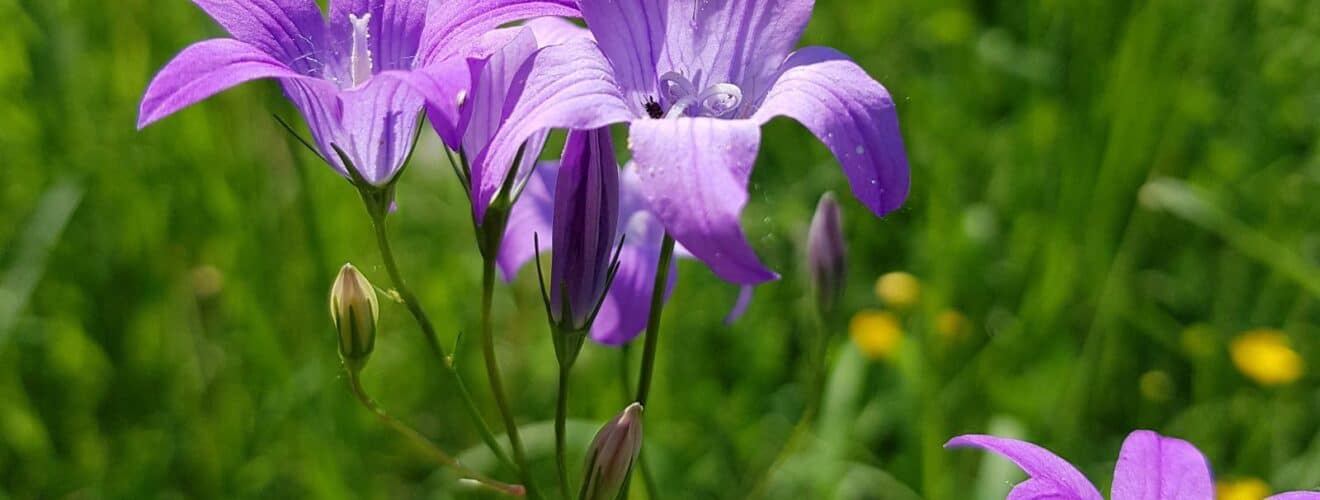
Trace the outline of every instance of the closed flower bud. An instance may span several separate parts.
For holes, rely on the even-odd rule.
[[[374,287],[352,264],[344,264],[332,288],[330,299],[331,316],[338,333],[340,353],[345,363],[355,370],[360,369],[373,350],[379,307]]]
[[[609,270],[617,241],[616,237],[619,209],[619,171],[608,127],[589,131],[571,131],[568,135],[556,186],[553,217],[553,251],[550,285],[550,310],[554,322],[570,330],[584,331],[608,285]]]
[[[826,193],[819,201],[808,232],[808,262],[818,307],[822,313],[828,314],[837,303],[843,292],[846,276],[846,246],[842,230],[842,216],[840,206],[832,193]]]
[[[634,462],[638,456],[642,445],[642,418],[643,408],[640,403],[633,403],[607,424],[597,433],[586,454],[585,476],[578,500],[614,500],[618,495]]]

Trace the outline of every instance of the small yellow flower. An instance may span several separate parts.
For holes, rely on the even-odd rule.
[[[1262,500],[1269,496],[1271,492],[1269,485],[1259,478],[1244,478],[1233,480],[1221,480],[1216,483],[1217,500]]]
[[[935,322],[936,331],[943,340],[950,341],[954,341],[959,340],[966,336],[969,331],[969,321],[967,317],[959,311],[951,309],[946,309],[937,316]]]
[[[1303,360],[1288,344],[1288,339],[1281,331],[1269,329],[1259,329],[1243,333],[1232,341],[1229,347],[1232,360],[1241,372],[1261,385],[1272,386],[1291,383],[1299,379],[1304,371]]]
[[[880,301],[889,307],[900,310],[909,309],[919,301],[921,290],[920,284],[917,278],[911,274],[904,272],[893,272],[882,275],[875,284],[875,294]]]
[[[884,358],[891,358],[897,351],[903,336],[903,330],[899,318],[891,312],[874,310],[863,310],[854,315],[851,319],[849,329],[851,339],[861,352],[871,359],[876,360]]]

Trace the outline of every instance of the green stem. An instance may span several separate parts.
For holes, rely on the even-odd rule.
[[[490,478],[467,468],[437,446],[417,430],[387,413],[371,398],[367,394],[361,384],[360,377],[351,368],[348,372],[348,377],[352,391],[357,399],[380,420],[408,439],[415,447],[440,464],[454,469],[466,479],[491,490],[513,496],[522,496],[525,492],[523,486],[504,483]]]
[[[570,486],[568,478],[566,451],[566,431],[567,405],[571,365],[560,367],[558,385],[557,403],[555,421],[555,437],[556,455],[561,493],[565,500],[571,499]]]
[[[663,238],[652,294],[646,333],[646,337],[635,401],[646,407],[651,386],[657,348],[660,323],[669,277],[670,265],[675,245],[674,239],[667,232]],[[653,500],[658,498],[654,478],[649,472],[645,458],[646,451],[644,447],[638,457],[637,468],[641,469],[641,474],[649,497]],[[624,484],[621,497],[627,499],[633,470],[630,470]]]
[[[658,341],[661,314],[664,306],[670,268],[670,264],[675,245],[674,239],[666,232],[663,240],[654,283],[647,326],[645,343],[637,392],[636,401],[646,407],[650,390]]]
[[[483,268],[481,334],[483,338],[483,353],[488,377],[492,392],[503,419],[515,459],[530,498],[541,498],[533,480],[521,436],[506,396],[503,386],[502,377],[495,351],[491,313],[492,309],[495,274],[495,252],[491,251],[484,256]]]
[[[477,429],[483,441],[501,463],[511,470],[516,470],[515,466],[498,442],[476,406],[470,393],[439,340],[432,324],[422,308],[416,296],[406,285],[397,266],[387,234],[384,213],[373,209],[372,203],[367,201],[368,211],[371,215],[377,241],[384,264],[397,293],[420,327],[430,348],[441,362],[445,373],[452,379],[461,397],[465,411]]]

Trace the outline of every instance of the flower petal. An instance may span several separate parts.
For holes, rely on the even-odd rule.
[[[524,26],[532,29],[536,37],[539,47],[545,47],[559,44],[578,39],[595,40],[590,31],[566,19],[559,17],[541,17],[527,21]]]
[[[254,79],[271,78],[314,80],[301,75],[257,47],[233,39],[213,39],[197,43],[186,48],[163,68],[149,85],[141,101],[138,128],[143,128],[179,110],[234,86]],[[313,81],[310,85],[319,85]]]
[[[1071,464],[1043,448],[1029,442],[983,435],[963,435],[955,438],[946,443],[945,448],[966,447],[975,447],[996,453],[1015,463],[1031,477],[1029,481],[1021,483],[1010,498],[1014,500],[1025,500],[1030,498],[1072,500],[1104,500],[1097,489]]]
[[[236,39],[249,44],[268,54],[302,74],[312,75],[331,54],[325,40],[325,22],[320,9],[314,0],[192,0]]]
[[[740,287],[739,293],[734,305],[723,322],[727,325],[731,325],[745,315],[754,297],[755,286],[745,285]]]
[[[330,30],[333,40],[332,44],[341,61],[346,60],[351,52],[351,44],[353,29],[349,19],[350,14],[359,17],[370,13],[368,44],[376,72],[412,68],[427,15],[428,0],[332,0],[330,7]]]
[[[780,64],[797,44],[811,16],[815,0],[727,0],[719,3],[706,0],[670,0],[668,29],[664,52],[658,60],[660,74],[673,70],[688,77],[698,89],[721,83],[730,83],[740,86],[744,96],[761,95]]]
[[[661,240],[657,239],[625,244],[620,254],[619,269],[591,329],[591,339],[605,345],[623,345],[634,339],[645,330],[649,317],[654,281],[660,253]],[[676,262],[671,261],[665,300],[669,298],[677,279]]]
[[[472,163],[474,215],[479,224],[491,200],[501,187],[514,159],[522,145],[538,134],[552,128],[591,129],[625,121],[632,117],[614,83],[608,63],[593,43],[586,40],[577,40],[568,43],[541,49],[520,67],[506,98],[513,108],[505,108],[504,122],[486,148],[478,154]]]
[[[657,99],[657,64],[666,40],[668,0],[581,0],[582,15],[614,70],[614,74],[629,105],[634,108],[634,114],[643,115],[642,104],[649,98]]]
[[[466,46],[481,38],[483,34],[508,23],[545,16],[579,17],[576,0],[449,0],[444,2],[434,2],[428,13],[427,19],[418,52],[419,63],[428,63],[461,55]]]
[[[748,198],[747,185],[759,146],[760,130],[757,123],[747,120],[722,120],[707,118],[679,118],[666,120],[639,120],[632,123],[631,140],[634,162],[643,181],[642,190],[651,208],[671,235],[721,278],[732,283],[749,285],[775,279],[777,275],[763,266],[743,234],[739,218]]]
[[[339,89],[321,80],[303,79],[284,79],[282,83],[286,96],[292,101],[303,116],[322,157],[329,165],[346,178],[351,178],[331,144],[345,144],[349,142],[342,128],[343,108],[339,98]]]
[[[412,150],[424,101],[422,95],[400,80],[385,78],[374,78],[361,87],[340,94],[344,118],[343,129],[348,139],[348,144],[338,144],[347,154],[365,180],[374,185],[381,186],[389,183],[403,167],[405,162]]]
[[[823,141],[838,159],[850,181],[854,193],[867,207],[880,216],[899,208],[905,200],[909,189],[909,168],[893,101],[886,89],[845,56],[831,48],[811,47],[796,51],[785,63],[779,77],[752,118],[762,124],[777,116],[788,116],[802,123]]]
[[[1295,491],[1293,492],[1287,492],[1269,497],[1265,500],[1320,500],[1320,492],[1310,491]]]
[[[519,28],[512,40],[496,50],[485,60],[471,61],[473,86],[463,107],[463,131],[462,146],[464,151],[471,155],[483,151],[502,124],[506,107],[514,104],[508,100],[510,96],[516,97],[520,89],[514,88],[514,80],[520,68],[537,50],[537,41],[531,29]]]
[[[1215,492],[1209,465],[1199,450],[1184,440],[1164,437],[1152,431],[1139,430],[1131,433],[1124,442],[1115,470],[1111,496],[1111,500],[1200,500],[1214,498]]]

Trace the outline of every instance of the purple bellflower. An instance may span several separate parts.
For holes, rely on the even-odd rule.
[[[459,119],[459,105],[471,82],[465,58],[481,51],[478,43],[487,32],[511,21],[546,15],[574,16],[578,14],[574,0],[331,0],[328,21],[314,0],[192,0],[223,27],[233,38],[210,39],[187,47],[156,75],[142,99],[138,124],[139,129],[233,86],[255,79],[274,78],[304,116],[321,156],[340,174],[380,187],[391,184],[410,154],[424,102],[432,102],[433,117],[452,129]],[[352,165],[345,165],[336,150],[341,150]]]
[[[1115,469],[1110,499],[1115,500],[1213,500],[1215,496],[1214,485],[1209,464],[1200,451],[1184,440],[1165,437],[1151,431],[1139,430],[1130,434],[1123,443]],[[982,435],[964,435],[949,441],[945,447],[975,447],[994,452],[1012,461],[1026,472],[1031,478],[1019,484],[1009,493],[1007,500],[1049,499],[1054,500],[1104,500],[1097,488],[1071,464],[1041,447],[1028,442]],[[1269,500],[1320,500],[1320,492],[1291,492],[1272,496]]]
[[[809,226],[807,246],[808,265],[812,283],[819,309],[822,314],[828,314],[841,298],[846,280],[846,245],[842,229],[842,211],[832,192],[827,192],[820,200]]]
[[[762,265],[740,228],[739,217],[748,199],[747,185],[760,142],[760,126],[780,115],[797,119],[821,139],[841,163],[856,196],[878,216],[900,207],[909,187],[908,167],[893,101],[886,89],[846,56],[829,48],[809,47],[792,52],[810,17],[813,0],[580,0],[579,6],[594,39],[577,39],[539,50],[521,69],[521,97],[507,113],[506,123],[473,162],[473,171],[506,169],[525,140],[549,128],[594,129],[617,123],[629,123],[632,158],[645,202],[667,232],[725,281],[752,285],[778,277]],[[479,221],[486,202],[500,192],[502,175],[492,175],[472,183]]]

